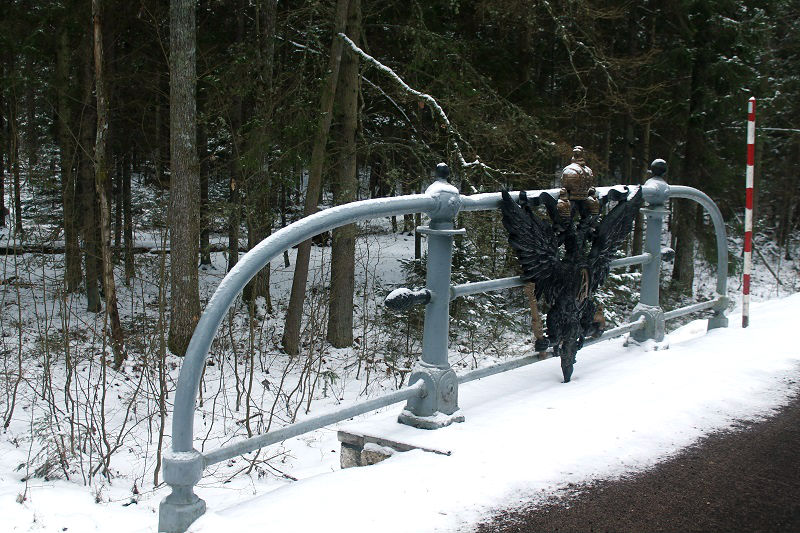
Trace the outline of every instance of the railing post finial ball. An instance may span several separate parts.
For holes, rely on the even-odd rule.
[[[651,164],[650,169],[652,173],[653,177],[664,179],[667,171],[667,164],[665,160],[661,159],[655,159]]]
[[[435,172],[435,176],[437,180],[441,180],[448,181],[450,174],[450,170],[447,164],[440,162],[437,166]]]

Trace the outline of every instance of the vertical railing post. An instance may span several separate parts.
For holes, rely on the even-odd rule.
[[[428,213],[431,219],[430,226],[419,227],[416,231],[428,237],[426,289],[430,297],[425,310],[422,357],[409,378],[409,385],[424,379],[426,386],[424,397],[410,399],[397,420],[402,423],[421,428],[434,429],[465,420],[458,408],[458,383],[457,378],[448,361],[450,288],[454,236],[464,234],[466,230],[454,228],[455,218],[460,208],[461,200],[459,190],[446,181],[451,171],[443,162],[436,169],[436,181],[426,190],[426,194],[436,199],[436,206]]]
[[[645,327],[630,333],[634,339],[641,342],[650,339],[662,342],[665,332],[665,321],[659,298],[661,262],[661,240],[663,221],[667,212],[664,206],[669,193],[669,186],[664,179],[667,168],[666,161],[657,158],[651,165],[652,176],[643,186],[643,193],[648,207],[641,210],[645,217],[646,223],[645,241],[644,245],[646,253],[650,254],[650,259],[643,264],[640,297],[640,301],[633,310],[631,322],[643,316],[646,318]]]

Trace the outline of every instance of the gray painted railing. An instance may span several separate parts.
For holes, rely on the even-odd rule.
[[[181,368],[174,404],[171,447],[163,456],[163,476],[172,491],[160,504],[158,531],[170,533],[182,533],[205,512],[205,503],[193,491],[207,466],[364,413],[406,400],[407,405],[399,417],[400,422],[431,429],[464,419],[458,408],[458,385],[538,361],[538,356],[524,357],[456,376],[448,361],[449,302],[453,299],[465,295],[525,285],[519,277],[515,277],[451,286],[451,264],[454,236],[465,233],[453,226],[458,212],[499,209],[501,202],[501,193],[461,195],[456,187],[446,182],[448,171],[443,164],[436,170],[439,177],[423,194],[360,201],[325,210],[300,220],[276,232],[249,251],[223,279],[200,318]],[[193,426],[197,393],[212,341],[227,311],[243,288],[257,273],[285,250],[318,234],[357,221],[420,212],[428,213],[431,220],[429,226],[418,228],[428,239],[426,290],[431,294],[426,303],[422,357],[409,378],[409,387],[346,408],[342,408],[204,453],[193,449]],[[727,250],[724,224],[719,210],[707,195],[693,188],[669,185],[662,179],[667,164],[657,159],[652,166],[654,176],[642,186],[647,208],[643,210],[647,221],[644,254],[612,261],[612,268],[643,264],[640,300],[629,323],[606,332],[599,338],[586,341],[586,345],[630,332],[636,340],[663,340],[665,320],[707,309],[715,309],[715,316],[709,320],[708,329],[727,326],[726,316]],[[665,202],[670,198],[686,198],[700,203],[709,213],[715,229],[718,249],[717,293],[716,298],[664,313],[659,304],[659,276],[662,257],[661,238]],[[546,193],[557,199],[559,190],[529,191],[529,198]],[[598,188],[598,193],[605,196],[610,188]]]

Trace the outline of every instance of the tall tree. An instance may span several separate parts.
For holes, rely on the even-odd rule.
[[[249,154],[248,159],[253,167],[248,173],[247,192],[247,210],[248,248],[252,248],[271,234],[273,219],[272,200],[276,195],[273,189],[273,171],[271,164],[273,135],[272,130],[275,33],[277,10],[277,0],[260,0],[255,4],[256,40],[256,72],[253,97],[256,116],[252,123],[247,144]],[[267,264],[248,284],[243,292],[244,301],[251,302],[260,297],[265,299],[267,307],[271,311],[271,302],[269,288],[270,268]]]
[[[355,201],[358,185],[356,147],[356,136],[358,121],[359,60],[356,53],[348,48],[343,54],[340,70],[340,78],[337,88],[337,142],[338,146],[336,172],[332,185],[334,203],[338,205]],[[333,231],[331,258],[331,286],[327,333],[327,339],[334,347],[345,347],[353,344],[353,304],[354,288],[356,224],[349,224]],[[361,13],[360,0],[350,0],[346,32],[350,39],[359,44],[361,29]]]
[[[313,141],[310,168],[303,213],[305,217],[316,213],[322,184],[322,175],[332,115],[332,111],[339,75],[343,44],[338,34],[346,29],[349,0],[337,0],[334,29],[327,73],[327,79],[322,88],[320,98],[320,111],[317,128]],[[299,244],[289,302],[286,316],[282,343],[285,351],[292,355],[299,354],[299,344],[303,304],[305,299],[305,295],[311,246],[311,240]]]
[[[230,127],[229,188],[228,237],[228,272],[238,263],[239,255],[242,204],[242,189],[245,184],[243,164],[244,160],[243,151],[242,129],[244,120],[245,109],[243,103],[242,89],[238,86],[232,95],[228,120]],[[245,44],[245,3],[241,0],[233,0],[232,5],[235,12],[235,40],[233,46],[235,52]]]
[[[93,40],[87,32],[82,32],[85,36],[81,47],[84,51],[82,70],[82,105],[80,119],[80,140],[78,168],[81,207],[83,211],[82,224],[85,270],[84,282],[87,299],[87,310],[95,313],[101,310],[99,283],[102,270],[100,260],[101,255],[100,248],[98,222],[98,204],[95,191],[94,161],[91,155],[95,146],[96,122],[95,106],[92,101],[94,85],[93,64]]]
[[[200,314],[198,270],[200,192],[199,187],[199,165],[196,147],[196,102],[195,98],[196,80],[195,50],[196,46],[195,0],[173,0],[170,4],[170,149],[171,159],[169,224],[170,228],[171,288],[170,306],[171,314],[168,341],[169,350],[178,355],[184,356]]]
[[[71,130],[72,118],[72,108],[71,103],[74,97],[70,92],[70,72],[71,58],[68,26],[64,24],[57,35],[58,41],[56,48],[56,70],[57,102],[56,117],[61,173],[63,218],[65,245],[65,283],[68,293],[80,290],[82,276],[79,237],[80,212],[77,208],[77,189],[74,134]]]
[[[109,122],[106,79],[104,75],[103,52],[103,12],[100,0],[92,0],[95,88],[97,111],[97,123],[94,154],[95,160],[95,186],[98,197],[100,218],[100,245],[102,257],[102,268],[104,292],[106,303],[106,310],[111,329],[111,343],[114,356],[114,368],[120,369],[125,359],[124,347],[124,337],[119,314],[111,248],[111,220],[108,193],[110,187],[107,157],[107,138]]]

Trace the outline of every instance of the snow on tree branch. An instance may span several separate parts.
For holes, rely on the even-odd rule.
[[[443,122],[450,136],[450,141],[459,163],[462,168],[466,168],[477,167],[489,171],[506,175],[519,175],[519,173],[505,171],[493,168],[481,162],[477,155],[474,161],[470,162],[466,161],[456,139],[463,140],[452,124],[444,111],[435,98],[430,95],[417,90],[408,85],[402,78],[389,67],[385,65],[364,51],[347,36],[343,33],[337,34],[351,49],[365,60],[373,65],[388,75],[394,80],[407,92],[427,102],[440,118]]]

